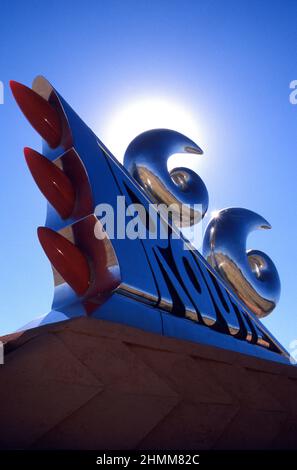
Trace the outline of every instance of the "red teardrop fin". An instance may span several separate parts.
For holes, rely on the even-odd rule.
[[[51,204],[64,219],[69,218],[73,211],[75,203],[75,191],[70,180],[66,175],[59,167],[39,153],[30,148],[25,148],[24,151],[26,162],[35,181],[40,190]]]
[[[102,240],[97,238],[98,231],[96,228],[97,224],[101,225],[94,213],[72,225],[74,240],[79,240],[79,244],[81,248],[92,261],[92,275],[93,273],[92,285],[88,292],[88,299],[96,302],[96,303],[100,302],[106,295],[110,295],[121,283],[121,278],[118,259],[117,258],[112,243],[107,237]]]
[[[79,296],[83,295],[88,289],[90,281],[90,268],[86,257],[76,246],[61,235],[51,229],[44,227],[39,227],[37,231],[39,240],[47,256],[52,264],[63,278]]]
[[[49,145],[50,147],[55,148],[60,144],[62,135],[62,127],[60,118],[58,112],[47,101],[34,91],[22,84],[15,81],[10,81],[10,88],[17,103],[22,111],[33,127]]]

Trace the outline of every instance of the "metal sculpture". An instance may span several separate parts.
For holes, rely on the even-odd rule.
[[[167,228],[167,237],[151,237],[151,206],[158,202],[186,204],[190,217],[180,225],[192,224],[201,219],[207,210],[208,198],[206,187],[200,177],[189,169],[177,168],[168,174],[167,159],[174,152],[202,153],[201,149],[186,137],[173,131],[163,130],[150,131],[133,141],[128,148],[125,157],[126,170],[115,158],[44,77],[36,77],[32,90],[15,82],[11,83],[12,92],[22,111],[43,139],[42,155],[30,149],[25,148],[25,156],[32,175],[48,202],[46,226],[38,229],[39,240],[53,267],[55,290],[52,311],[41,319],[31,323],[28,327],[64,320],[75,316],[86,315],[127,324],[160,334],[191,340],[231,349],[273,360],[288,362],[286,351],[260,322],[236,290],[224,281],[194,247],[190,245],[173,221],[167,220],[154,208],[154,224]],[[116,210],[119,197],[124,199],[124,204],[117,214],[124,212],[132,205],[144,207],[145,217],[138,221],[147,235],[145,239],[116,236],[106,229],[96,211],[98,204],[105,203]],[[268,259],[255,251],[247,256],[254,271],[260,260]],[[193,212],[193,203],[199,203],[202,208],[200,212]],[[98,226],[104,234],[103,239],[97,236]]]
[[[154,129],[143,133],[136,137],[129,145],[124,156],[124,165],[131,175],[142,187],[152,202],[164,204],[167,206],[173,205],[177,205],[176,221],[176,225],[184,227],[200,222],[204,216],[208,208],[208,194],[207,189],[202,179],[192,170],[188,168],[180,167],[175,168],[169,172],[167,166],[167,161],[172,154],[183,153],[202,155],[203,152],[198,145],[182,134],[172,130],[164,129]],[[181,214],[185,216],[179,220]],[[200,205],[200,210],[196,207]]]
[[[280,282],[277,270],[271,259],[264,252],[257,250],[246,250],[246,242],[248,234],[252,231],[258,229],[270,229],[271,225],[261,216],[249,210],[241,208],[228,208],[220,211],[211,220],[206,229],[203,242],[203,254],[208,262],[223,278],[249,309],[260,318],[267,316],[275,307],[280,297]]]

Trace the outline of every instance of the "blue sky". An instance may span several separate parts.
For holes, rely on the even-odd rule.
[[[248,247],[263,250],[273,259],[278,268],[282,284],[281,299],[276,309],[264,323],[286,348],[297,336],[296,298],[297,251],[295,237],[297,230],[296,205],[297,199],[296,164],[297,146],[297,107],[289,103],[289,83],[297,77],[297,1],[184,0],[116,1],[12,1],[2,0],[0,19],[0,80],[4,83],[5,101],[0,107],[1,167],[2,181],[0,187],[1,209],[0,251],[1,257],[0,287],[1,291],[0,333],[10,332],[33,318],[49,311],[53,293],[52,271],[37,241],[36,227],[44,223],[46,206],[25,165],[22,150],[27,145],[40,151],[40,139],[21,115],[9,92],[8,81],[14,79],[29,85],[37,74],[45,75],[105,143],[112,124],[112,117],[124,104],[142,97],[159,97],[182,105],[197,123],[197,136],[191,127],[188,134],[204,149],[205,157],[193,165],[207,185],[210,197],[210,211],[230,206],[245,207],[262,214],[274,226],[271,231],[256,232],[248,239]],[[134,128],[132,121],[129,131],[133,135]]]

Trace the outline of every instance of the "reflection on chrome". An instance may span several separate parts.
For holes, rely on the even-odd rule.
[[[137,181],[144,190],[152,202],[158,204],[166,204],[167,207],[173,204],[177,205],[176,220],[173,213],[173,221],[178,225],[183,227],[190,226],[200,221],[204,216],[208,207],[208,191],[202,179],[191,169],[182,167],[175,168],[169,172],[167,166],[168,159],[171,155],[179,153],[185,153],[202,155],[203,152],[198,145],[182,134],[173,130],[163,129],[154,129],[143,133],[136,137],[129,145],[125,153],[124,160],[124,165],[133,178]],[[200,205],[200,208],[192,207],[195,205]]]
[[[280,297],[280,280],[276,267],[270,258],[264,253],[258,250],[246,250],[246,242],[248,234],[252,231],[258,229],[271,229],[270,224],[259,215],[249,210],[240,208],[228,208],[219,211],[216,216],[211,219],[206,229],[203,242],[203,255],[210,264],[222,277],[249,309],[260,318],[267,316],[275,307]]]

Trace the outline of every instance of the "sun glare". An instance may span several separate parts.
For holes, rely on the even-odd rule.
[[[211,218],[218,218],[220,214],[220,210],[215,210],[211,212]]]
[[[117,108],[112,110],[103,130],[103,140],[106,145],[118,160],[122,162],[125,151],[128,145],[136,136],[145,131],[156,128],[166,128],[178,131],[195,141],[199,145],[204,145],[201,141],[201,130],[193,115],[185,107],[178,103],[165,98],[160,98],[152,97],[137,100],[131,103],[123,104]]]

